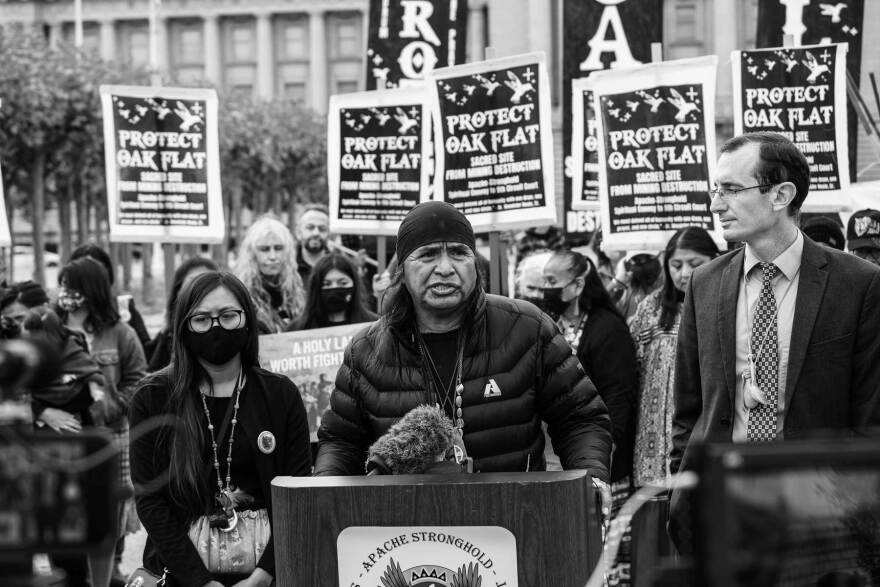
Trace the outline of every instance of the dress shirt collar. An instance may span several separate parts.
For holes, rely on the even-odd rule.
[[[790,246],[772,261],[780,270],[789,281],[793,280],[800,268],[802,258],[804,243],[804,237],[799,229],[796,238]],[[750,245],[746,244],[744,256],[744,273],[747,277],[754,267],[761,262],[753,250]]]

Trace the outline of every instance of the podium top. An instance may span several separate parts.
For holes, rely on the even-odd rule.
[[[272,486],[284,488],[368,487],[385,486],[460,485],[491,485],[515,483],[520,484],[541,484],[573,481],[585,478],[589,481],[589,473],[585,470],[572,470],[568,471],[558,471],[499,473],[456,474],[432,475],[428,474],[416,475],[334,476],[308,477],[294,477],[280,476],[273,479]]]

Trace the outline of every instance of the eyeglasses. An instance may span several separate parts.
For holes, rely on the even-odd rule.
[[[708,195],[712,198],[719,196],[724,199],[728,199],[733,197],[737,194],[744,191],[752,189],[770,187],[776,184],[772,183],[765,184],[762,184],[745,187],[737,189],[733,189],[720,187],[716,187],[708,191]]]
[[[244,322],[244,310],[225,310],[215,317],[209,314],[195,314],[187,319],[187,323],[190,330],[195,333],[203,333],[209,331],[216,322],[224,330],[234,330],[240,328]]]

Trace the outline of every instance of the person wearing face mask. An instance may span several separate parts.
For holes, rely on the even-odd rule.
[[[269,586],[276,575],[271,526],[271,480],[277,476],[309,476],[311,464],[307,416],[299,390],[289,379],[259,368],[257,314],[245,285],[230,273],[211,272],[200,274],[182,288],[174,311],[171,364],[141,382],[132,404],[132,426],[172,415],[165,423],[131,442],[132,476],[136,484],[137,509],[148,535],[142,560],[145,568],[160,577],[166,570],[166,586]]]
[[[663,257],[664,286],[641,301],[630,322],[630,332],[636,344],[636,355],[638,363],[639,383],[636,435],[633,466],[634,484],[638,487],[664,481],[668,477],[671,450],[673,403],[673,383],[676,343],[681,305],[693,271],[719,255],[719,249],[707,231],[699,227],[687,227],[679,230],[668,241]]]
[[[295,242],[290,232],[281,222],[271,215],[264,215],[252,223],[241,243],[233,272],[247,287],[257,312],[256,326],[260,335],[284,332],[302,313],[305,305],[304,283],[297,271],[297,256]]]
[[[300,319],[291,326],[289,330],[304,330],[355,323],[371,322],[377,319],[376,315],[365,308],[363,304],[363,289],[355,266],[344,254],[333,252],[319,259],[312,269],[308,285],[306,307]]]
[[[105,424],[112,432],[120,453],[119,482],[124,492],[132,490],[128,461],[128,409],[136,385],[146,373],[146,362],[142,345],[135,331],[121,319],[114,300],[107,271],[99,262],[90,257],[83,257],[72,261],[61,269],[59,276],[60,289],[57,301],[58,314],[67,328],[82,335],[85,339],[90,353],[101,369],[106,383],[104,391],[111,401],[119,404],[118,418],[109,420]],[[107,586],[115,555],[113,543],[108,559],[90,559],[92,586]],[[119,529],[120,536],[129,530],[137,530],[137,523],[126,504],[120,504]],[[78,578],[68,584],[87,584]],[[73,568],[72,564],[64,569],[70,574]]]
[[[632,458],[633,416],[636,394],[636,372],[635,351],[624,320],[610,298],[595,267],[588,257],[572,250],[561,250],[553,253],[544,268],[543,306],[545,311],[554,319],[607,407],[611,421],[613,446],[611,464],[611,484],[627,485],[630,475]]]

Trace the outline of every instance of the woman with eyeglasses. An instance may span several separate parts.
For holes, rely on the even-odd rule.
[[[355,265],[343,254],[335,252],[326,254],[312,267],[309,279],[305,311],[299,320],[294,323],[289,330],[303,330],[356,323],[371,322],[377,319],[377,315],[365,308],[363,304],[363,288]]]
[[[120,450],[119,480],[121,487],[130,491],[131,485],[128,457],[128,413],[135,386],[146,373],[146,362],[142,345],[134,329],[120,319],[106,269],[97,261],[90,257],[83,257],[72,261],[60,270],[59,276],[58,313],[67,328],[83,335],[90,353],[102,371],[105,379],[105,393],[112,402],[120,406],[118,418],[104,423],[113,431],[114,439]],[[109,583],[115,552],[115,542],[106,558],[90,558],[92,586],[105,586]],[[119,531],[122,536],[130,525],[136,529],[136,520],[127,514],[124,504],[120,504]],[[77,579],[69,584],[80,584]]]
[[[159,576],[166,574],[167,586],[270,586],[276,573],[272,539],[270,482],[276,475],[308,476],[311,469],[308,422],[300,392],[290,380],[258,367],[258,334],[256,311],[245,285],[230,273],[210,272],[199,275],[181,289],[174,313],[171,364],[141,382],[132,406],[132,426],[152,423],[159,427],[131,441],[132,475],[135,482],[138,513],[148,534],[143,557],[144,567]]]
[[[247,231],[240,246],[233,272],[247,287],[257,313],[255,325],[261,335],[284,332],[302,314],[305,304],[304,286],[298,270],[296,248],[293,236],[286,226],[271,215],[265,215],[254,221]]]

